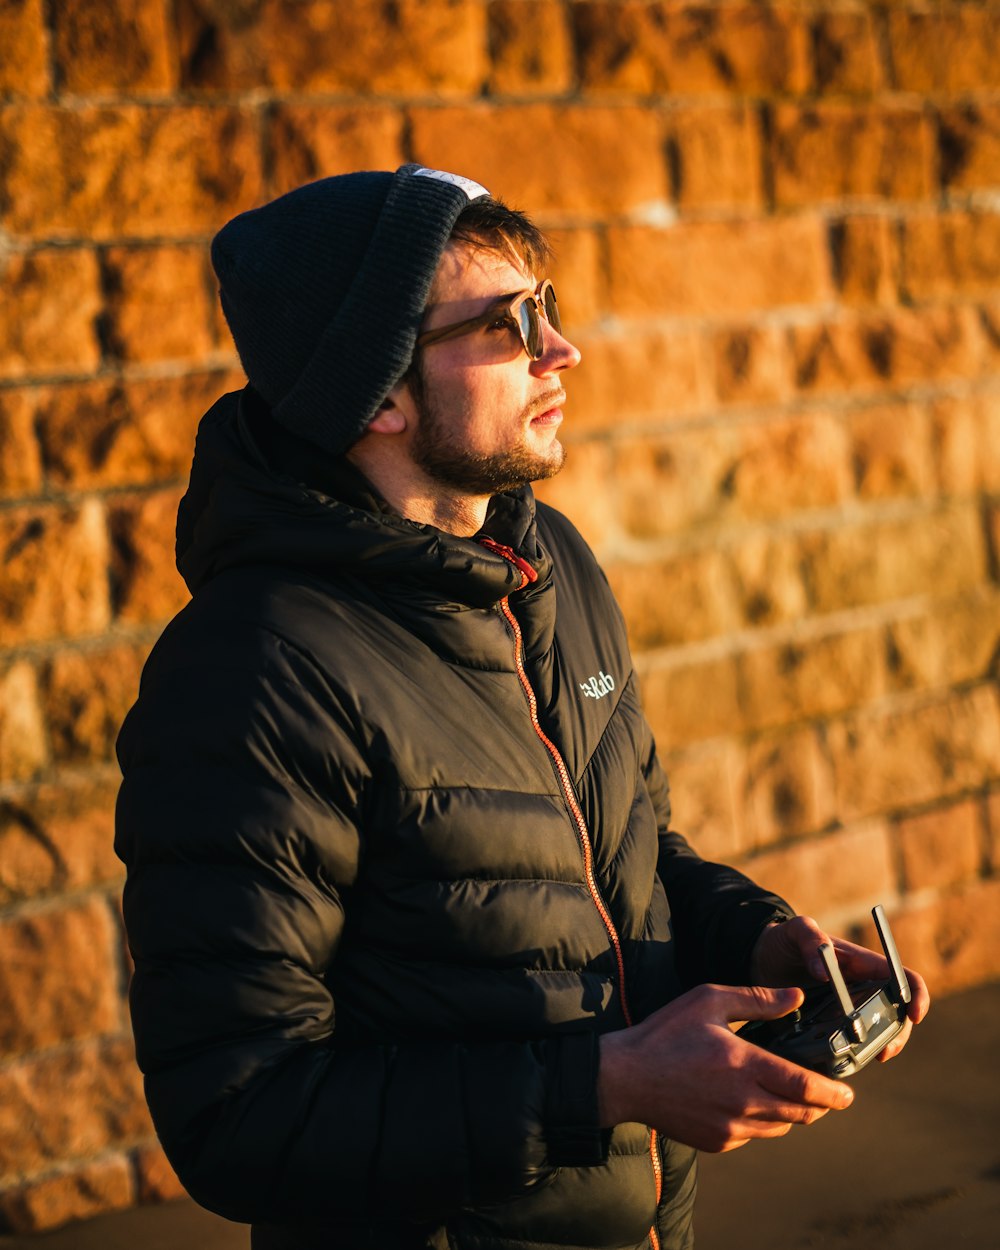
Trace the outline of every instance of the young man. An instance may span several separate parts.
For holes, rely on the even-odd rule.
[[[580,355],[562,334],[539,231],[469,180],[418,167],[324,179],[230,222],[212,246],[224,308],[251,385],[221,400],[204,419],[178,524],[178,563],[194,595],[155,648],[121,737],[117,849],[129,868],[124,911],[136,967],[131,999],[138,1053],[157,1130],[179,1175],[198,1202],[252,1225],[257,1250],[690,1246],[696,1148],[727,1150],[849,1105],[851,1090],[734,1038],[729,1022],[783,1015],[802,999],[794,985],[818,976],[819,927],[732,869],[704,862],[669,824],[668,790],[643,716],[619,611],[589,550],[563,516],[534,502],[529,484],[560,469],[565,376]],[[884,975],[882,957],[837,941],[848,976]],[[914,973],[914,1020],[927,1009],[926,989]]]

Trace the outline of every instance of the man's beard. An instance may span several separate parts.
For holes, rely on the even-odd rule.
[[[439,411],[428,398],[419,371],[415,370],[411,378],[411,391],[418,410],[419,420],[411,447],[412,458],[430,479],[469,495],[493,495],[554,476],[563,466],[566,451],[556,439],[546,453],[535,452],[523,445],[492,453],[475,453],[456,445]],[[517,423],[521,429],[529,418],[526,410]]]

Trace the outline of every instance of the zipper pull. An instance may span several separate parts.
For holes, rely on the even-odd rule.
[[[514,552],[512,548],[502,544],[488,537],[483,537],[478,540],[481,545],[501,556],[518,569],[526,579],[521,588],[528,584],[534,583],[538,578],[538,573],[528,562]]]

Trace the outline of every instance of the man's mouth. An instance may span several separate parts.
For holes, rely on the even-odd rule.
[[[566,399],[566,393],[560,390],[543,397],[536,406],[540,405],[540,410],[536,411],[530,419],[530,423],[535,426],[558,425],[563,419],[562,406]]]

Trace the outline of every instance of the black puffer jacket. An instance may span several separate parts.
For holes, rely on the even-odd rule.
[[[255,1225],[255,1247],[629,1247],[646,1245],[656,1217],[656,1167],[666,1166],[659,1225],[664,1246],[680,1244],[694,1182],[691,1152],[657,1142],[638,1124],[601,1132],[596,1119],[597,1035],[638,1020],[699,980],[742,981],[749,943],[782,904],[733,871],[702,862],[668,825],[668,792],[640,706],[620,613],[590,552],[568,522],[521,490],[495,499],[485,530],[495,547],[408,522],[391,513],[352,473],[279,433],[249,399],[226,396],[204,420],[178,530],[179,564],[195,596],[155,647],[118,745],[123,774],[116,847],[129,868],[124,910],[135,966],[131,1000],[138,1055],[158,1133],[185,1186],[206,1207]]]

